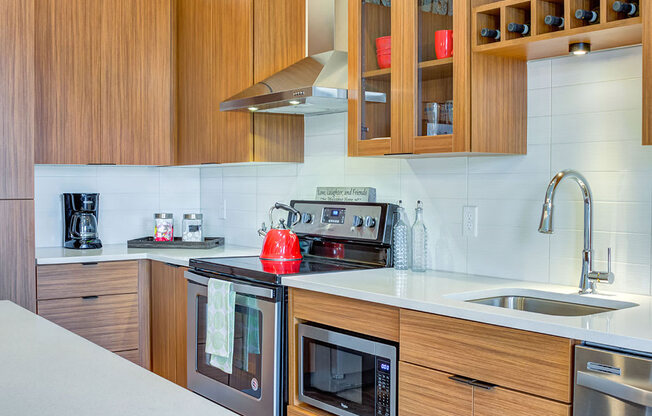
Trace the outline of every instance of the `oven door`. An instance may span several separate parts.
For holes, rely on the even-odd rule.
[[[299,400],[340,416],[394,416],[396,411],[396,346],[377,342],[301,323],[299,327]],[[389,380],[377,376],[377,368],[381,365],[389,374]],[[387,395],[379,391],[381,388],[390,390]]]
[[[236,294],[233,365],[233,374],[227,374],[209,364],[210,357],[205,351],[207,294],[207,277],[188,271],[185,275],[188,280],[188,365],[187,380],[189,389],[238,413],[253,416],[274,416],[280,414],[281,391],[281,310],[282,300],[277,297],[276,291],[281,289],[234,282],[233,287]]]

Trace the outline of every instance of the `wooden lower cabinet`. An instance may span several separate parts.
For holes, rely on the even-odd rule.
[[[399,369],[398,397],[399,409],[399,416],[421,416],[430,414],[445,416],[473,416],[473,387],[467,384],[462,384],[448,378],[452,375],[403,362],[400,362]]]
[[[157,374],[183,387],[187,387],[187,338],[186,334],[187,320],[187,282],[184,276],[185,268],[154,261],[151,267],[151,319],[152,371]]]
[[[453,375],[400,361],[399,372],[399,412],[399,416],[418,416],[427,415],[450,416],[495,416],[499,415],[514,416],[570,416],[572,410],[570,405],[495,386],[488,389],[474,386],[451,379]]]
[[[37,267],[37,310],[39,315],[83,337],[144,367],[149,369],[149,335],[150,331],[149,300],[149,260],[137,261],[109,262],[84,265],[80,264],[43,265]]]

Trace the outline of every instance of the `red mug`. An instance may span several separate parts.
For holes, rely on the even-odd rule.
[[[436,55],[438,59],[448,58],[453,56],[453,30],[439,30],[435,32],[435,49]]]

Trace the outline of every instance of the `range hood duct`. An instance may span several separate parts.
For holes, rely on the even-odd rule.
[[[284,114],[315,115],[344,112],[348,111],[348,57],[347,52],[334,49],[336,33],[334,0],[306,0],[307,21],[308,29],[307,50],[310,56],[303,59],[221,103],[220,111],[246,111]],[[386,102],[386,97],[384,93],[365,92],[365,100],[375,102]],[[337,0],[346,8],[346,0]],[[339,26],[346,31],[346,24]]]

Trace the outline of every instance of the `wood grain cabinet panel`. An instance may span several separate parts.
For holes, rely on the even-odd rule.
[[[184,276],[185,268],[154,261],[152,265],[151,292],[152,336],[151,340],[152,348],[151,359],[153,372],[183,387],[187,387],[187,330],[187,282]]]
[[[101,0],[36,0],[36,40],[35,45],[36,81],[36,129],[35,162],[39,164],[69,164],[110,163],[115,162],[110,155],[101,154],[100,109],[100,75],[101,67],[100,44]]]
[[[0,0],[0,199],[32,199],[34,194],[33,175],[34,151],[34,120],[35,115],[34,90],[34,63],[33,59],[34,43],[34,0]]]
[[[101,144],[102,154],[113,153],[111,160],[118,164],[133,165],[167,165],[173,163],[172,120],[173,109],[172,92],[172,0],[103,0],[102,7],[100,42],[102,69],[100,78],[101,92]]]
[[[37,269],[37,291],[39,300],[55,299],[98,295],[138,293],[138,284],[139,268],[138,261],[91,263],[87,264],[79,263],[56,265],[40,265]]]
[[[253,82],[257,83],[305,57],[305,33],[306,12],[304,0],[254,0],[253,12],[254,32],[253,45],[254,67]],[[269,114],[253,114],[253,133],[254,137],[253,162],[303,162],[304,150],[304,116]]]
[[[111,295],[86,298],[75,298],[38,301],[38,308],[39,315],[111,351],[121,351],[139,348],[139,329],[138,294],[126,294],[124,295]]]
[[[297,289],[293,289],[289,298],[292,305],[293,318],[306,320],[389,340],[398,341],[399,331],[399,309],[394,307],[316,292]]]
[[[139,350],[129,350],[125,351],[119,351],[114,353],[136,364],[141,365],[141,361],[140,352]]]
[[[450,416],[473,416],[473,387],[467,384],[463,384],[449,379],[451,375],[437,371],[417,366],[400,361],[399,372],[398,395],[399,411],[398,416],[420,416],[427,415]]]
[[[34,202],[30,200],[0,200],[0,255],[0,299],[7,299],[33,312],[36,310],[35,258],[34,213]]]
[[[573,341],[563,338],[447,317],[408,310],[401,310],[400,325],[400,360],[458,375],[567,403],[571,403],[572,387],[572,361]]]
[[[253,160],[252,116],[248,113],[219,111],[220,103],[250,86],[253,78],[253,0],[183,0],[177,4],[177,38],[178,136],[178,164],[217,163],[231,161],[240,162]]]
[[[499,387],[495,387],[490,389],[474,388],[473,399],[474,409],[473,416],[494,416],[498,415],[521,416],[570,416],[572,409],[570,405],[561,403],[506,389]]]

